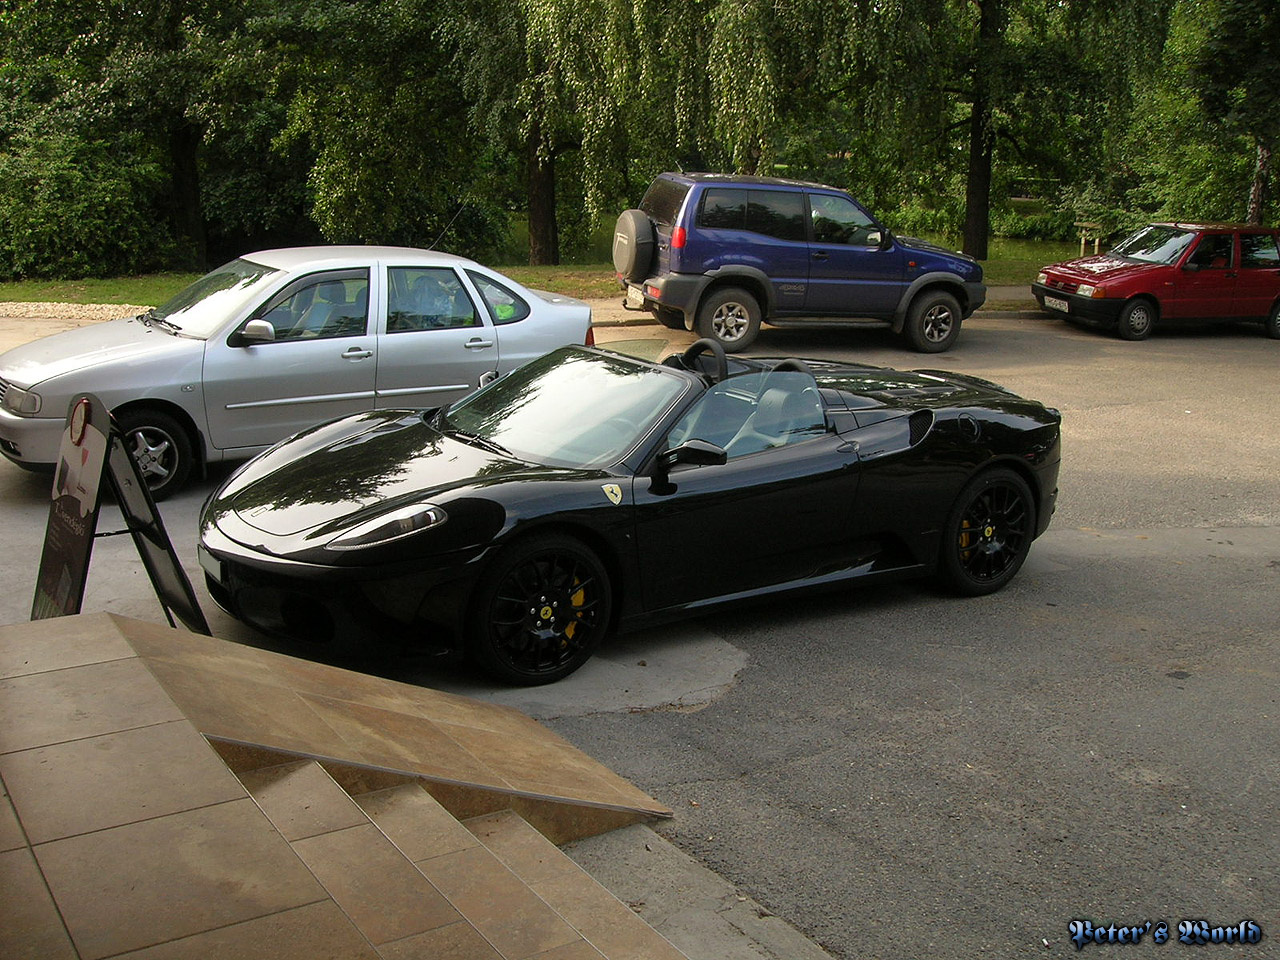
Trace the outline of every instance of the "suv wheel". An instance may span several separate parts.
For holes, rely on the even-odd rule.
[[[625,280],[633,282],[643,280],[649,275],[655,244],[655,233],[653,225],[647,214],[638,209],[628,209],[620,215],[615,228],[612,250],[612,256],[615,269]]]
[[[758,334],[761,321],[761,311],[757,299],[745,289],[728,287],[714,291],[703,300],[699,308],[697,318],[697,331],[701,337],[711,338],[721,344],[725,351],[730,353],[743,350],[753,342]]]
[[[933,290],[918,294],[909,306],[904,332],[913,349],[919,352],[936,353],[945,351],[952,347],[958,337],[962,318],[959,303],[953,295],[941,290]]]

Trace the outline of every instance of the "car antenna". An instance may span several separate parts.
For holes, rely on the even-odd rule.
[[[467,205],[465,201],[460,204],[458,209],[445,227],[427,249],[434,250],[436,246],[447,232]]]

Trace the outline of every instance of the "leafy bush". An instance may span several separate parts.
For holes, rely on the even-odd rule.
[[[163,221],[152,201],[165,181],[157,164],[139,161],[135,155],[121,160],[106,143],[83,140],[67,135],[18,135],[9,140],[0,156],[0,278],[105,276],[147,272],[173,260],[176,246],[170,234],[156,224]]]

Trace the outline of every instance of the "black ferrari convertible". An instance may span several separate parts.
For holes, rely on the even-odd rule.
[[[310,639],[357,634],[376,640],[405,636],[464,652],[504,681],[526,684],[553,682],[581,666],[611,630],[786,590],[828,587],[856,579],[933,574],[958,594],[979,595],[999,589],[1015,575],[1054,511],[1060,452],[1060,413],[978,378],[932,371],[903,372],[848,363],[727,358],[716,343],[705,340],[658,364],[599,349],[570,346],[547,354],[448,407],[431,410],[378,410],[322,424],[281,443],[240,468],[209,498],[201,519],[200,557],[212,595],[229,613],[269,632]]]

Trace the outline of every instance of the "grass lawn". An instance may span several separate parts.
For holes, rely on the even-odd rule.
[[[19,281],[0,283],[0,302],[48,302],[159,305],[196,278],[198,274],[164,273],[141,276],[100,279]],[[611,263],[548,267],[515,266],[502,268],[502,272],[529,287],[586,299],[610,298],[619,294]],[[1069,243],[1041,243],[994,239],[991,246],[991,258],[983,262],[985,279],[988,286],[1029,284],[1044,264],[1076,256],[1079,252]]]

